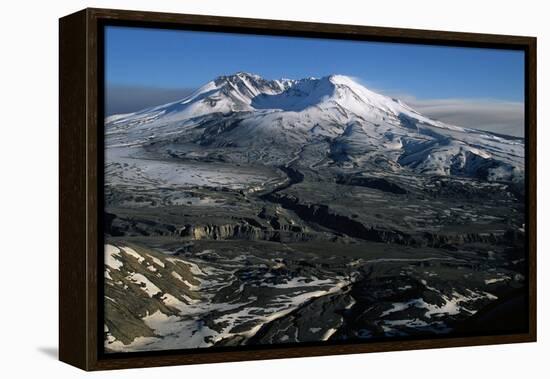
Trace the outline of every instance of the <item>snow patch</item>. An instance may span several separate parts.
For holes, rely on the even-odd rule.
[[[123,262],[119,259],[117,257],[121,258],[120,257],[120,249],[115,246],[108,244],[107,243],[104,247],[104,253],[105,265],[115,270],[119,270],[123,265]]]
[[[148,297],[152,297],[160,292],[162,292],[159,288],[143,275],[139,273],[131,273],[133,274],[129,275],[129,279],[139,284],[144,291],[150,296]]]
[[[127,246],[121,246],[122,251],[127,254],[135,258],[140,263],[144,263],[142,262],[146,259],[138,253],[133,249]]]
[[[165,267],[165,265],[163,261],[158,258],[152,255],[148,254],[146,255],[157,265],[163,268]]]

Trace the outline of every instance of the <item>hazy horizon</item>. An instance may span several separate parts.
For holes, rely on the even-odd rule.
[[[420,99],[408,94],[391,92],[378,89],[374,90],[385,95],[398,98],[426,116],[451,124],[471,128],[519,137],[524,137],[524,106],[523,102],[517,102],[488,99]],[[116,114],[132,113],[147,108],[179,100],[192,93],[197,88],[166,88],[124,85],[111,85],[106,87],[105,115],[110,116]]]

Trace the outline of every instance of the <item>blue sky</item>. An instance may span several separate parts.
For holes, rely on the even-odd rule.
[[[162,88],[195,88],[220,75],[243,71],[255,73],[270,79],[285,77],[295,79],[312,76],[318,77],[336,73],[348,75],[358,78],[368,87],[390,93],[402,93],[421,99],[489,99],[518,102],[523,100],[523,52],[517,51],[447,47],[301,38],[150,29],[109,26],[106,31],[106,80],[108,85],[119,85]]]

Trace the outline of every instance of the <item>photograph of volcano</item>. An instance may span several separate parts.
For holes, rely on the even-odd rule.
[[[527,329],[527,278],[525,183],[524,51],[457,47],[112,26],[105,27],[103,227],[104,245],[103,321],[105,353],[317,344],[328,344],[519,333]]]

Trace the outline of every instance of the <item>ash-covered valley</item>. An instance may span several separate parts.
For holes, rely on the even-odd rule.
[[[105,351],[115,352],[334,341],[355,341],[512,332],[525,328],[525,257],[524,139],[448,125],[423,116],[400,101],[373,92],[345,76],[291,80],[266,80],[256,75],[239,73],[216,78],[183,100],[130,114],[111,116],[105,120],[105,280],[104,284]]]

